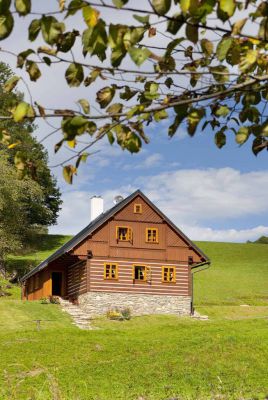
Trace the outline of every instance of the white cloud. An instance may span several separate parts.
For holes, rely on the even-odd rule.
[[[173,220],[178,224],[193,224],[203,221],[212,221],[245,217],[252,215],[260,215],[268,210],[268,204],[267,200],[268,192],[268,171],[243,173],[232,168],[221,168],[219,169],[208,169],[200,170],[196,169],[188,170],[179,170],[168,172],[153,176],[142,177],[137,180],[142,186],[146,194]]]
[[[193,240],[223,242],[245,242],[248,240],[254,240],[262,236],[268,236],[268,226],[259,226],[248,229],[240,229],[242,230],[233,229],[219,230],[206,227],[194,226],[181,226],[182,231]]]
[[[83,191],[70,191],[63,194],[63,208],[59,220],[58,226],[51,228],[52,233],[68,233],[75,234],[89,222],[90,210],[90,197],[94,194],[101,194],[104,198],[106,210],[112,206],[113,198],[119,194],[125,197],[140,187],[151,200],[179,227],[192,239],[197,240],[230,241],[240,241],[253,240],[262,235],[268,235],[268,226],[257,226],[244,229],[236,229],[234,223],[234,229],[212,229],[210,225],[216,226],[224,220],[233,221],[239,219],[245,221],[251,215],[261,216],[268,212],[268,171],[243,173],[231,168],[223,168],[219,169],[193,170],[179,170],[171,172],[167,172],[157,175],[138,178],[132,184],[104,190],[100,193],[90,193]]]

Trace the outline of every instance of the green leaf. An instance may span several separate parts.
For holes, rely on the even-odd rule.
[[[189,10],[191,2],[191,0],[180,0],[180,5],[182,12],[186,14]]]
[[[121,8],[126,4],[128,3],[128,0],[112,0],[113,4],[118,8],[120,9]]]
[[[135,153],[139,152],[140,148],[141,148],[142,144],[140,137],[129,128],[128,126],[124,125],[117,125],[114,129],[115,132],[117,137],[117,142],[121,147],[123,150],[127,149],[130,153]]]
[[[147,48],[143,48],[131,47],[128,51],[129,54],[134,63],[139,66],[143,64],[144,60],[145,62],[151,54],[151,51],[148,49]]]
[[[65,17],[66,18],[71,15],[75,15],[77,11],[78,11],[83,7],[84,3],[84,1],[82,0],[73,0],[69,3],[68,10],[68,11]]]
[[[90,6],[85,6],[87,7],[83,7],[83,17],[88,27],[95,27],[98,21],[99,15],[100,14],[99,11],[94,8]]]
[[[239,35],[244,26],[248,19],[247,18],[243,18],[243,19],[237,21],[233,24],[232,29],[232,35]]]
[[[166,110],[159,110],[161,111],[154,112],[153,116],[155,121],[158,122],[164,119],[168,118],[168,114]]]
[[[193,108],[192,108],[189,113],[187,117],[188,127],[187,127],[189,135],[192,136],[195,134],[197,127],[200,121],[205,115],[205,110],[202,108],[197,109]]]
[[[115,90],[114,87],[105,87],[103,88],[97,92],[97,95],[96,100],[99,104],[101,108],[104,108],[108,106],[108,105],[112,100],[115,94]]]
[[[105,22],[101,19],[99,19],[97,24],[93,28],[91,27],[84,31],[83,34],[82,40],[83,44],[83,51],[85,56],[87,52],[93,55],[97,55],[100,60],[104,61],[106,57],[106,53],[107,45],[108,40],[106,32],[106,26]]]
[[[107,108],[107,112],[110,114],[117,114],[122,112],[123,106],[121,103],[115,103],[111,105]]]
[[[70,64],[65,73],[65,77],[67,82],[70,87],[79,87],[82,82],[84,78],[84,76],[83,67],[79,64],[74,63]]]
[[[11,0],[0,0],[0,14],[6,14],[9,10],[11,4]]]
[[[219,43],[216,50],[216,54],[219,61],[221,61],[225,60],[226,57],[228,52],[231,47],[233,42],[233,38],[229,37],[224,37]]]
[[[73,117],[64,117],[61,124],[62,130],[64,133],[64,138],[68,140],[74,140],[77,135],[81,135],[87,131],[88,126],[89,122],[85,117],[81,116],[75,116]]]
[[[16,10],[19,14],[20,15],[24,16],[30,13],[31,11],[31,0],[15,0],[15,6]]]
[[[244,72],[257,62],[258,54],[259,56],[259,51],[257,50],[247,50],[247,52],[243,55],[241,56],[241,60],[239,66],[239,67],[242,72]]]
[[[12,91],[15,88],[17,84],[20,79],[20,77],[16,76],[14,76],[9,79],[9,80],[5,82],[3,90],[4,90],[4,92],[8,93]]]
[[[221,83],[225,83],[229,81],[229,72],[228,68],[222,65],[218,65],[220,66],[210,67],[209,69],[213,76],[216,82]]]
[[[18,68],[22,68],[25,62],[25,61],[29,55],[34,53],[34,50],[30,49],[28,49],[18,54],[17,61],[17,66]]]
[[[217,132],[216,133],[214,139],[216,145],[220,150],[226,143],[226,137],[225,133],[221,130]]]
[[[241,145],[246,142],[249,136],[250,132],[248,127],[241,127],[238,131],[235,138],[236,142]]]
[[[39,79],[41,75],[41,72],[38,66],[35,62],[27,60],[26,63],[26,71],[28,72],[31,81],[37,81],[37,79]]]
[[[20,102],[17,106],[13,113],[13,118],[15,122],[20,122],[27,116],[29,109],[29,104],[25,102]]]
[[[0,15],[0,40],[3,40],[9,36],[13,29],[14,24],[14,20],[12,14],[8,11],[4,14]]]
[[[78,36],[78,32],[77,34],[74,30],[73,32],[68,32],[60,36],[60,37],[57,44],[57,50],[66,53],[70,51],[74,44],[76,39],[76,36]]]
[[[147,81],[144,87],[144,90],[145,88],[144,95],[145,99],[150,100],[154,100],[158,98],[159,98],[158,87],[159,89],[159,84],[155,82],[151,81]]]
[[[97,69],[92,70],[90,75],[85,79],[84,84],[86,87],[90,85],[92,83],[100,76],[101,72],[100,70],[96,68]]]
[[[137,15],[133,15],[133,19],[134,18],[139,22],[145,25],[148,25],[149,24],[149,20],[150,16],[149,15],[143,16]]]
[[[219,18],[223,21],[225,21],[231,17],[234,13],[236,8],[236,1],[234,0],[219,0],[217,13]]]
[[[89,102],[85,99],[80,99],[78,102],[81,106],[83,110],[83,111],[85,114],[89,114],[90,112],[90,107]]]
[[[184,24],[185,23],[185,19],[184,19],[183,15],[176,13],[177,14],[173,15],[172,20],[169,20],[167,26],[167,31],[172,34],[174,35],[178,34],[177,33]]]
[[[213,48],[213,43],[207,39],[203,38],[205,39],[202,39],[200,43],[201,45],[202,50],[205,55],[210,56],[212,55],[214,49]]]
[[[41,20],[39,19],[33,19],[28,28],[28,38],[30,41],[34,41],[37,37],[41,29]]]
[[[152,0],[151,3],[152,6],[155,12],[159,15],[165,15],[169,10],[171,6],[171,0]]]
[[[72,165],[68,165],[63,167],[63,176],[65,180],[68,184],[72,184],[73,180],[73,175],[77,173],[77,169]]]
[[[258,35],[260,39],[267,41],[268,35],[268,18],[266,17],[261,20],[261,21],[259,30]]]
[[[225,106],[221,106],[216,110],[215,115],[219,117],[225,117],[229,114],[230,110],[228,107],[224,105]]]
[[[198,41],[198,27],[190,24],[187,24],[186,29],[186,35],[187,39],[193,43],[197,43]]]
[[[262,137],[256,137],[253,142],[252,145],[252,151],[256,157],[257,155],[257,154],[263,150],[263,147],[260,146],[263,144],[264,140]]]
[[[183,38],[180,38],[176,39],[170,42],[167,47],[165,54],[166,57],[171,55],[172,51],[185,39]]]
[[[61,23],[57,21],[57,19],[52,16],[43,16],[41,19],[41,27],[43,38],[45,42],[51,45],[56,44],[60,36],[64,31],[65,27],[64,23]]]

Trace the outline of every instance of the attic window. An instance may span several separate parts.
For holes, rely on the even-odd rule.
[[[122,227],[116,227],[116,237],[118,241],[130,241],[132,238],[132,231],[130,227],[120,226]]]
[[[146,242],[151,243],[158,243],[158,228],[146,228]]]
[[[134,213],[138,214],[142,214],[142,205],[140,204],[136,204],[138,203],[134,204]]]

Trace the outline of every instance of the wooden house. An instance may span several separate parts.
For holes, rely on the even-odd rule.
[[[193,295],[192,280],[193,269],[210,264],[209,258],[159,210],[139,189],[107,211],[102,213],[80,232],[54,253],[22,278],[23,288],[22,299],[35,300],[50,296],[60,296],[72,302],[76,302],[84,309],[92,314],[104,314],[109,308],[118,307],[130,307],[134,314],[166,313],[189,314],[192,310],[192,299]]]

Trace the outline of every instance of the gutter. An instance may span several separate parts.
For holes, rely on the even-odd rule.
[[[211,264],[211,262],[209,259],[208,261],[202,262],[191,267],[191,272],[194,269],[205,266],[205,268],[200,269],[191,273],[192,277],[191,275],[192,292],[191,307],[191,316],[194,315],[194,292],[193,288],[194,280],[193,281],[194,274],[205,270],[209,268]]]

